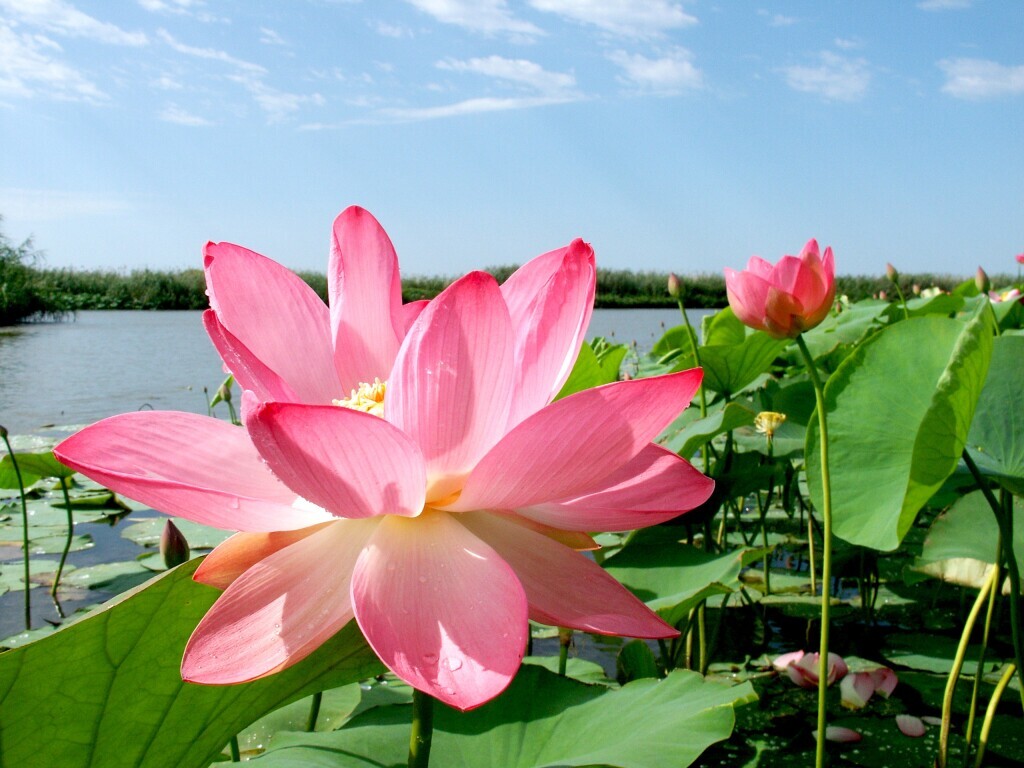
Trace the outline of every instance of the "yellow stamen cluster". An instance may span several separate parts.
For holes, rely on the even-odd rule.
[[[754,423],[757,432],[765,434],[770,441],[775,432],[785,421],[787,417],[783,413],[768,411],[763,411],[756,415]]]
[[[373,383],[360,383],[357,389],[352,390],[349,397],[333,400],[334,405],[345,407],[383,417],[384,413],[384,400],[386,388],[386,383],[375,377]]]

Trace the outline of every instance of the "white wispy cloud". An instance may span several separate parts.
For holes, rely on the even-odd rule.
[[[55,58],[52,54],[61,50],[59,44],[43,36],[18,32],[0,19],[0,94],[22,98],[39,97],[67,101],[79,101],[96,104],[106,101],[109,97],[83,74],[66,63]]]
[[[485,34],[501,34],[529,38],[543,34],[542,30],[529,22],[516,18],[509,9],[506,0],[407,0],[408,3],[441,22],[458,26]]]
[[[9,219],[30,222],[58,221],[72,217],[122,214],[132,209],[132,205],[128,201],[90,192],[75,192],[63,190],[16,188],[0,188],[0,208]]]
[[[938,65],[946,74],[946,80],[941,90],[957,98],[975,100],[1020,94],[1024,94],[1024,65],[1009,66],[988,60],[965,58],[941,60]]]
[[[205,10],[205,2],[201,0],[137,0],[140,7],[152,13],[166,15],[185,16],[193,18],[203,22],[225,22],[229,20],[214,15]]]
[[[843,50],[852,50],[861,48],[863,44],[860,40],[851,38],[835,38],[833,42],[836,47]]]
[[[370,21],[370,25],[379,35],[396,39],[409,38],[413,37],[413,32],[409,29],[405,27],[391,24],[380,20]]]
[[[699,89],[703,87],[703,76],[701,70],[694,65],[692,53],[684,48],[676,47],[663,56],[656,58],[649,58],[639,54],[632,54],[619,50],[608,54],[608,58],[623,69],[623,75],[619,77],[620,82],[658,95],[674,95],[686,90]]]
[[[563,94],[575,87],[576,81],[573,75],[566,73],[553,72],[546,70],[536,63],[525,59],[510,59],[494,55],[484,58],[474,58],[467,60],[446,59],[435,64],[439,69],[462,73],[469,72],[521,85],[543,94]]]
[[[850,59],[828,51],[824,51],[819,54],[819,64],[812,66],[796,65],[782,68],[788,85],[795,90],[819,95],[828,100],[839,101],[855,101],[861,99],[866,93],[871,77],[867,61],[863,59]]]
[[[159,113],[159,119],[163,121],[185,126],[194,127],[204,127],[214,125],[212,121],[189,112],[175,104],[169,105]]]
[[[243,86],[250,94],[256,103],[267,116],[269,122],[281,122],[307,105],[321,106],[327,102],[321,94],[315,93],[306,95],[291,93],[279,90],[268,85],[259,78],[248,75],[232,75],[227,78]]]
[[[8,13],[12,19],[25,24],[39,27],[53,33],[69,37],[87,38],[95,41],[109,44],[131,46],[145,46],[148,42],[147,36],[141,32],[128,32],[113,24],[101,21],[78,10],[68,3],[58,0],[0,0],[0,8]]]
[[[757,13],[768,20],[769,26],[776,27],[787,27],[798,23],[799,18],[771,12],[765,9],[759,9]]]
[[[180,42],[164,29],[160,29],[156,32],[158,37],[175,51],[192,57],[223,62],[243,70],[255,73],[266,73],[266,69],[259,65],[239,59],[221,50],[191,46]]]
[[[456,103],[432,107],[412,108],[388,108],[380,111],[381,115],[394,121],[418,121],[451,117],[482,113],[515,110],[560,104],[578,100],[577,96],[570,95],[562,96],[543,96],[516,98],[494,98],[488,97],[468,99]]]
[[[152,86],[161,90],[174,91],[182,90],[184,86],[180,82],[168,75],[163,75],[150,82]]]
[[[268,45],[283,46],[287,45],[286,41],[275,31],[269,28],[260,26],[260,42]]]
[[[956,10],[969,8],[973,4],[973,0],[923,0],[917,3],[917,7],[922,10],[931,11]]]
[[[607,32],[620,36],[635,38],[659,36],[670,30],[691,26],[698,23],[697,18],[685,12],[679,3],[662,0],[530,0],[530,5],[537,10],[552,13],[576,22],[595,26]]]

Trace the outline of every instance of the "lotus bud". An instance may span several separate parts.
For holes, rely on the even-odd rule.
[[[190,557],[190,548],[184,536],[171,520],[167,520],[161,536],[159,549],[166,568],[170,569],[188,561]]]
[[[979,292],[984,293],[988,293],[991,287],[991,283],[987,274],[982,267],[979,266],[975,276],[975,283]]]
[[[879,291],[878,298],[881,300],[886,301],[888,300],[888,296],[886,290],[881,290],[883,291]]]
[[[8,435],[9,435],[8,430],[2,425],[0,425],[0,439],[7,439]]]
[[[1016,260],[1018,264],[1023,265],[1024,265],[1024,253],[1021,253],[1016,255]]]
[[[220,398],[220,400],[226,403],[230,403],[232,398],[230,383],[226,381],[221,384],[216,395]]]
[[[911,288],[912,292],[915,296],[920,296],[922,292],[922,288],[920,284],[914,283]]]
[[[899,279],[899,274],[897,270],[891,263],[886,263],[886,276],[890,282],[897,283]]]
[[[678,276],[674,273],[670,273],[668,277],[667,284],[668,295],[675,299],[679,299],[681,295],[681,282]]]

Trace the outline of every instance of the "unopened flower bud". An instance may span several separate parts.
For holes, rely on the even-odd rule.
[[[6,439],[8,436],[8,430],[2,425],[0,425],[0,439]]]
[[[887,301],[888,299],[887,292],[883,290],[879,292],[878,297],[880,300]]]
[[[917,296],[921,295],[922,289],[920,284],[914,283],[911,288],[913,295]]]
[[[679,298],[681,294],[681,282],[678,276],[674,273],[669,273],[667,284],[667,289],[670,296],[675,299]]]
[[[190,557],[190,547],[184,536],[171,520],[167,520],[161,536],[159,549],[166,568],[170,569],[188,561]]]
[[[899,274],[897,270],[891,263],[886,263],[886,275],[889,280],[894,283],[898,282],[899,278]]]
[[[223,382],[219,388],[217,394],[221,401],[227,403],[231,402],[232,397],[231,388],[228,382]]]
[[[982,267],[979,266],[975,276],[975,284],[980,293],[988,293],[991,287],[989,277]]]

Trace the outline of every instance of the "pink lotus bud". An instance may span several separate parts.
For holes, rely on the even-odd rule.
[[[161,536],[159,549],[165,565],[169,569],[188,561],[190,557],[190,548],[184,536],[171,520],[167,520]]]
[[[886,301],[888,300],[888,296],[886,291],[885,290],[881,290],[878,294],[878,298],[881,300]]]
[[[728,268],[724,270],[729,303],[737,317],[749,327],[766,332],[776,338],[793,338],[819,324],[831,310],[835,296],[835,280],[832,248],[828,248],[820,255],[817,241],[811,239],[798,256],[785,255],[774,265],[756,256],[750,258],[746,269],[738,272]]]
[[[920,284],[914,283],[911,288],[912,293],[916,296],[921,295],[922,289]]]
[[[991,287],[989,277],[982,267],[979,266],[976,272],[975,281],[976,286],[979,292],[984,293],[988,293]]]
[[[891,263],[886,263],[886,275],[889,280],[894,283],[898,282],[899,278],[899,274],[897,270]]]
[[[1018,264],[1024,265],[1024,253],[1019,253],[1021,254],[1017,254],[1015,258]]]
[[[899,729],[903,734],[909,737],[916,738],[923,736],[926,730],[923,722],[920,718],[910,715],[904,714],[896,715],[896,722]]]
[[[667,282],[667,288],[669,295],[673,298],[678,299],[681,294],[681,281],[675,273],[670,273]]]

